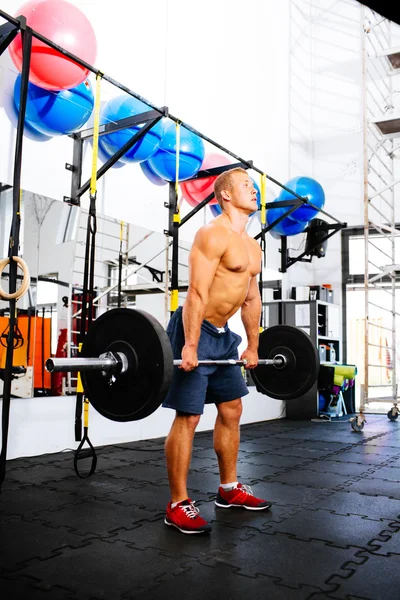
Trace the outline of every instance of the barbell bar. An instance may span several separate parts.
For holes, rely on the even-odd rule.
[[[169,337],[160,323],[151,315],[139,309],[115,308],[104,313],[94,320],[85,336],[79,356],[75,358],[47,358],[46,369],[51,372],[80,372],[85,395],[97,411],[107,418],[116,421],[130,421],[142,419],[153,413],[160,406],[170,387],[175,367],[182,364],[181,359],[174,357]],[[309,335],[299,328],[287,325],[274,325],[260,333],[258,353],[259,359],[257,366],[249,371],[258,391],[272,398],[283,400],[289,400],[301,397],[316,383],[319,370],[319,358],[317,350]],[[233,365],[246,366],[246,360],[226,360],[200,359],[199,365],[229,366]]]
[[[65,358],[49,358],[46,362],[46,369],[50,372],[61,372],[88,371],[92,370],[101,371],[111,375],[119,371],[120,375],[127,370],[127,356],[121,352],[115,353],[110,352],[100,356],[99,358],[75,358],[71,359]],[[245,366],[249,363],[246,359],[240,360],[231,359],[209,360],[198,360],[198,366]],[[282,356],[277,356],[272,359],[259,359],[257,365],[274,366],[280,368],[284,367],[286,359]],[[173,366],[181,366],[183,361],[180,359],[173,359]],[[119,363],[121,366],[119,370]]]

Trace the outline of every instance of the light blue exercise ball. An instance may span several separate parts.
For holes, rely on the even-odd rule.
[[[325,203],[325,193],[320,183],[312,178],[304,176],[298,176],[289,180],[285,185],[288,188],[300,196],[309,199],[307,200],[318,208],[315,209],[308,205],[299,206],[290,216],[291,219],[297,221],[306,222],[314,218],[323,207]],[[283,189],[282,189],[276,201],[290,200],[291,199],[296,198],[293,194]]]
[[[59,91],[46,90],[32,83],[28,82],[28,88],[25,120],[34,130],[47,136],[68,135],[80,129],[88,120],[93,112],[94,102],[94,96],[89,79],[73,88]],[[21,75],[17,75],[14,86],[14,102],[18,112],[20,108]]]
[[[154,171],[149,163],[149,161],[143,161],[140,163],[140,167],[143,173],[149,181],[155,185],[159,186],[163,186],[167,184],[168,182],[164,179],[158,176]]]
[[[205,154],[205,148],[203,140],[198,136],[182,126],[180,126],[179,163],[178,180],[183,181],[191,178],[200,170]],[[177,138],[175,121],[167,120],[164,126],[164,134],[159,146],[157,153],[149,159],[149,164],[152,170],[161,178],[168,181],[176,181],[176,140]]]
[[[281,235],[286,236],[296,235],[303,232],[306,228],[308,226],[308,222],[302,221],[295,221],[289,217],[286,217],[272,228],[277,233]],[[287,207],[283,208],[271,209],[267,210],[266,220],[268,225],[270,225],[287,211]]]
[[[114,123],[123,119],[137,115],[151,110],[151,107],[134,97],[127,94],[123,94],[112,98],[105,103],[100,112],[100,123],[105,124]],[[120,159],[123,163],[138,162],[147,160],[154,155],[157,151],[164,133],[162,121],[159,121],[126,152]],[[99,140],[99,144],[107,156],[112,156],[128,142],[144,125],[140,124],[100,136]]]

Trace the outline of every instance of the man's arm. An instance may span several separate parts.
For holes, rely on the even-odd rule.
[[[197,365],[197,349],[200,336],[201,328],[208,302],[209,290],[212,284],[218,264],[226,250],[227,241],[223,228],[212,226],[201,227],[197,233],[189,255],[189,284],[187,296],[183,308],[183,321],[185,336],[185,345],[182,352],[182,369],[189,370]]]
[[[257,276],[253,276],[250,282],[248,293],[244,303],[241,309],[241,316],[245,329],[247,337],[247,350],[242,354],[242,358],[246,358],[249,362],[249,366],[254,366],[258,359],[258,354],[259,332],[261,312],[261,300],[257,280]]]

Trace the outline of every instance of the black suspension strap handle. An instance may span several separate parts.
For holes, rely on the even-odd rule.
[[[79,478],[84,479],[91,477],[95,472],[97,464],[97,456],[94,448],[88,436],[88,423],[89,401],[85,398],[83,402],[84,412],[84,434],[82,440],[74,454],[74,469],[76,474]],[[85,473],[79,470],[78,465],[79,461],[89,458],[92,458],[90,469]],[[87,443],[88,447],[84,448],[85,443]]]

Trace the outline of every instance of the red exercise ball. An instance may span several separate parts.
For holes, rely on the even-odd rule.
[[[217,177],[216,175],[204,178],[196,179],[181,183],[180,185],[184,199],[188,202],[190,206],[195,207],[214,191],[214,183]],[[202,163],[200,170],[222,166],[233,163],[232,161],[225,156],[217,153],[211,153],[206,155]],[[209,205],[213,205],[217,204],[217,200],[215,198],[209,202]]]
[[[25,4],[17,11],[15,16],[24,15],[30,27],[59,46],[73,54],[89,64],[93,65],[97,52],[97,45],[94,31],[87,17],[75,6],[64,0],[31,0]],[[72,61],[33,36],[29,81],[47,90],[57,91],[76,87],[87,78],[88,70]],[[20,32],[8,47],[13,62],[19,71],[22,72],[22,41]]]

